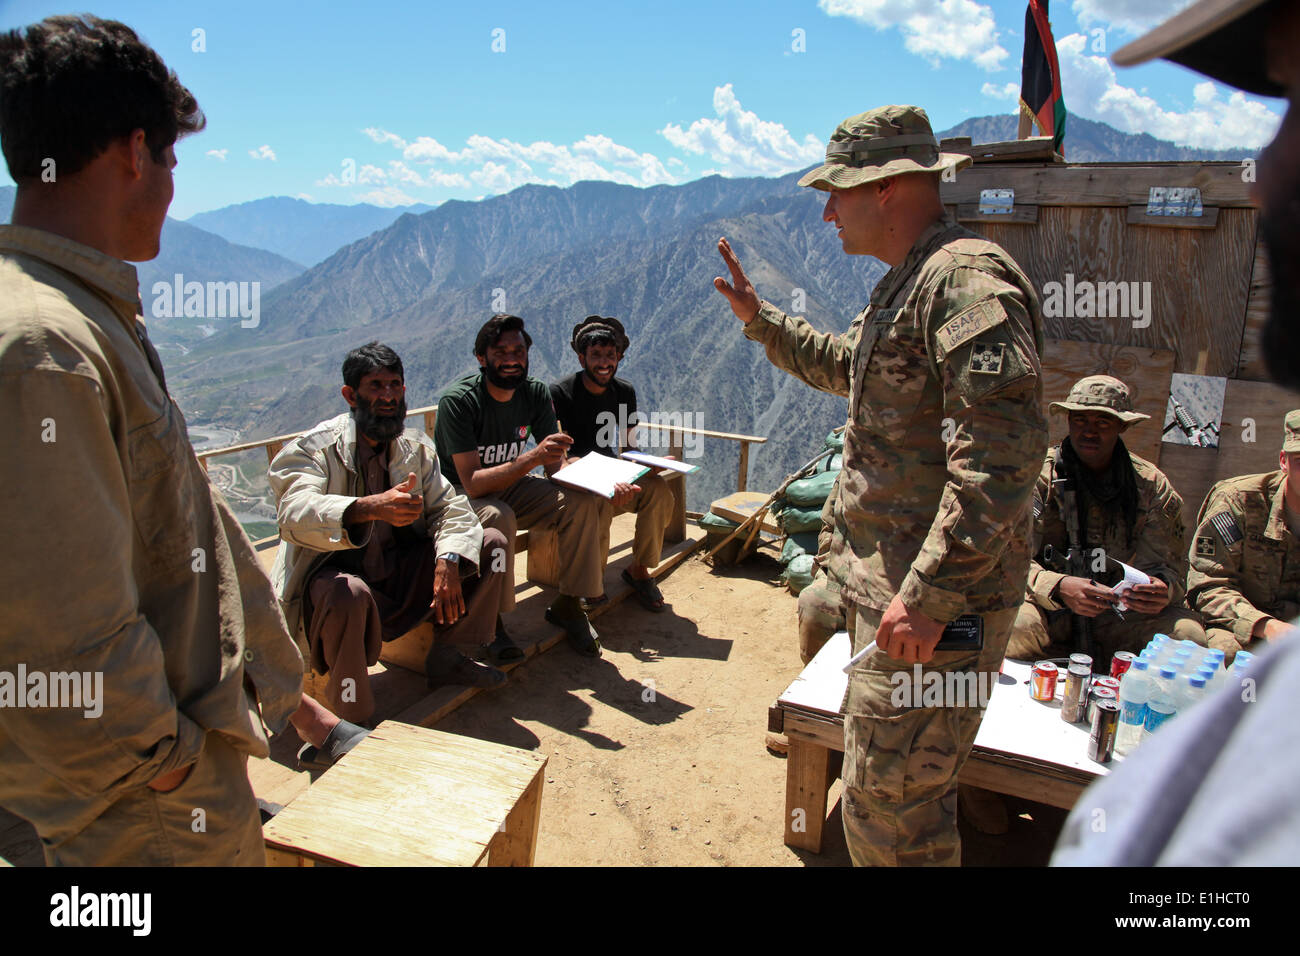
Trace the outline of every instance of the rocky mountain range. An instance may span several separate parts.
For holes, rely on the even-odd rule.
[[[1227,161],[1236,162],[1257,156],[1257,149],[1210,150],[1179,146],[1146,134],[1130,134],[1121,132],[1106,124],[1071,114],[1067,119],[1063,147],[1066,160],[1073,163],[1109,162]],[[967,136],[975,143],[1003,142],[1016,139],[1019,120],[1016,115],[997,115],[972,118],[937,134],[940,138]]]

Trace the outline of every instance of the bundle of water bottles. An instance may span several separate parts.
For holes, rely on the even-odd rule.
[[[1124,756],[1167,721],[1194,705],[1212,689],[1225,684],[1238,684],[1248,673],[1254,655],[1245,651],[1237,652],[1231,669],[1224,669],[1224,651],[1200,646],[1190,641],[1176,641],[1163,634],[1156,634],[1148,645],[1136,656],[1122,673],[1118,695],[1119,723],[1114,746],[1114,751]],[[1119,659],[1124,651],[1114,655]]]

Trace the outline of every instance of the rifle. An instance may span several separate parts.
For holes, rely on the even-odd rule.
[[[1068,552],[1065,557],[1066,574],[1091,581],[1079,519],[1077,478],[1066,470],[1058,453],[1052,484],[1056,490],[1067,531]],[[1072,642],[1075,651],[1087,654],[1096,661],[1094,640],[1091,620],[1070,611]],[[1044,551],[1045,559],[1051,546],[1047,545]]]

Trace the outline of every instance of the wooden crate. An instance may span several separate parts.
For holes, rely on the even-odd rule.
[[[533,861],[546,759],[545,755],[387,720],[264,826],[268,864],[282,866],[531,865]]]

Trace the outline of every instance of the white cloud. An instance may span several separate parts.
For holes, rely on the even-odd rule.
[[[324,187],[351,185],[346,183],[332,173],[331,172],[321,179],[316,180],[314,185]]]
[[[687,152],[707,156],[721,167],[719,171],[727,176],[760,175],[777,175],[810,165],[824,156],[824,144],[810,133],[798,143],[781,123],[761,120],[754,112],[744,111],[730,83],[714,89],[713,104],[716,117],[695,120],[686,131],[676,124],[669,124],[659,131],[672,145]]]
[[[1280,118],[1263,104],[1239,91],[1231,91],[1226,100],[1220,98],[1218,88],[1210,81],[1198,83],[1193,92],[1194,108],[1181,112],[1163,109],[1154,99],[1118,82],[1113,68],[1105,57],[1084,53],[1088,38],[1081,34],[1071,34],[1058,39],[1057,48],[1067,109],[1088,118],[1105,122],[1125,132],[1144,133],[1182,145],[1211,149],[1258,148],[1270,140],[1280,124]]]
[[[507,191],[529,182],[563,186],[591,178],[638,186],[676,182],[664,164],[652,153],[640,153],[601,134],[590,134],[570,145],[539,141],[528,144],[477,134],[468,137],[463,148],[456,150],[427,135],[409,141],[381,129],[369,128],[363,131],[375,142],[386,143],[402,151],[402,161],[390,160],[385,181],[413,185],[468,189],[471,182],[495,192]],[[464,171],[436,167],[475,166]],[[413,170],[408,163],[422,168]]]
[[[369,127],[361,131],[376,143],[389,143],[400,149],[407,145],[405,140],[393,133],[374,127]]]
[[[1020,92],[1020,84],[1013,82],[1008,82],[1000,86],[985,81],[980,92],[985,96],[998,100],[1007,101],[1013,104],[1018,103]]]
[[[942,58],[967,60],[988,71],[1000,70],[1011,54],[998,43],[999,35],[992,9],[973,0],[819,0],[819,8],[829,16],[845,16],[879,30],[896,27],[903,36],[905,48],[936,67]]]
[[[406,206],[414,204],[418,201],[397,187],[389,185],[357,196],[358,201],[386,207]]]
[[[304,192],[297,193],[295,198],[297,198],[308,201],[314,201],[311,195]]]
[[[1142,33],[1188,6],[1193,0],[1074,0],[1072,8],[1081,25],[1088,27],[1095,23],[1106,24],[1120,29],[1129,34]]]
[[[227,159],[228,149],[222,148],[224,149],[213,149],[206,151],[205,155],[209,156],[224,162]]]
[[[272,161],[276,161],[276,155],[269,145],[264,144],[256,149],[249,150],[250,157],[260,160],[265,159]]]

